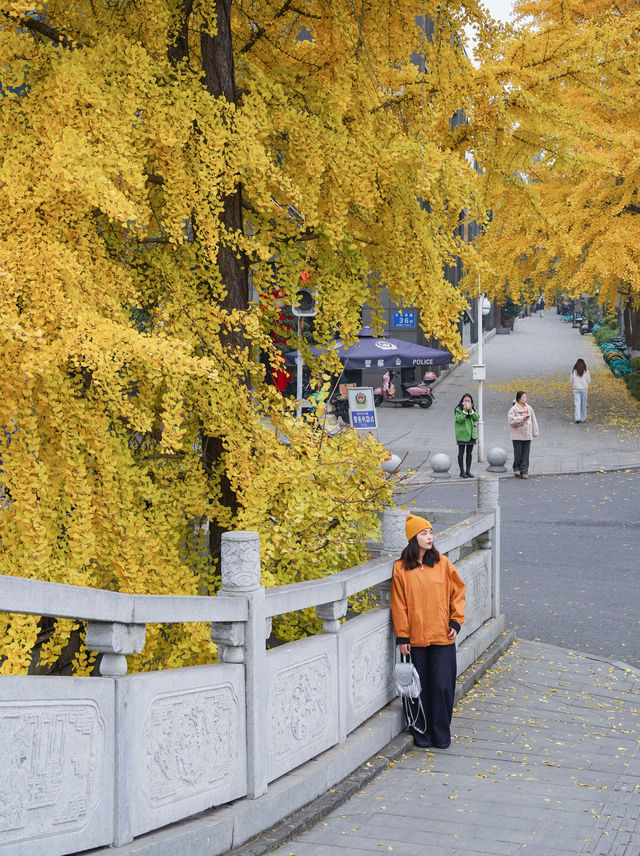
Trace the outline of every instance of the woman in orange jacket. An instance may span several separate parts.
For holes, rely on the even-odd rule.
[[[427,519],[409,514],[404,526],[408,542],[399,560],[394,563],[391,593],[391,614],[400,653],[404,655],[411,653],[411,658],[420,676],[422,689],[420,698],[426,720],[423,724],[417,721],[411,726],[415,746],[447,749],[451,742],[450,727],[453,709],[457,668],[456,657],[456,639],[464,619],[465,585],[454,565],[433,546],[433,529]]]

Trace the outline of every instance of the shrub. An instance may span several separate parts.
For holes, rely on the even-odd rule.
[[[593,335],[597,344],[600,347],[607,342],[609,342],[616,336],[618,332],[617,328],[605,324],[605,325],[599,327],[593,331]]]

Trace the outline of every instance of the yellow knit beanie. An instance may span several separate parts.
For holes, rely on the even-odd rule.
[[[420,532],[425,529],[432,529],[431,523],[426,519],[419,516],[410,515],[406,518],[405,529],[407,540],[409,541]]]

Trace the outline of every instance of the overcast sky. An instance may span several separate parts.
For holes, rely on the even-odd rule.
[[[493,18],[506,22],[509,18],[511,14],[513,4],[512,0],[483,0],[490,13]],[[467,48],[468,53],[473,63],[474,38],[472,28],[466,28],[468,41]]]
[[[486,5],[493,17],[505,21],[509,18],[512,8],[512,0],[484,0],[484,5]]]

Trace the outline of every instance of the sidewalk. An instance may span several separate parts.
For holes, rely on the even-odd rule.
[[[484,382],[484,424],[485,452],[497,445],[508,453],[507,467],[511,476],[512,447],[506,416],[518,389],[526,390],[539,424],[540,436],[532,442],[530,475],[584,472],[640,466],[640,403],[629,396],[624,383],[611,375],[592,336],[581,336],[578,330],[562,323],[554,308],[543,315],[519,319],[511,335],[495,336],[485,343],[483,350],[488,379]],[[404,467],[417,467],[426,460],[426,472],[431,473],[427,457],[443,451],[452,459],[451,475],[456,481],[457,471],[453,416],[455,407],[464,393],[469,392],[477,399],[478,382],[472,380],[473,356],[470,363],[460,365],[434,387],[435,399],[430,409],[378,407],[381,443],[401,457],[407,455]],[[573,418],[573,398],[569,374],[578,357],[585,359],[592,377],[589,395],[588,421],[577,425]],[[473,469],[477,472],[487,468],[476,464]]]
[[[341,853],[388,853],[400,856],[572,856],[579,854],[609,854],[613,856],[640,855],[640,750],[640,672],[627,666],[535,642],[517,642],[456,706],[452,725],[453,741],[448,751],[410,749],[371,783],[306,832],[273,851],[274,856],[337,856]]]

